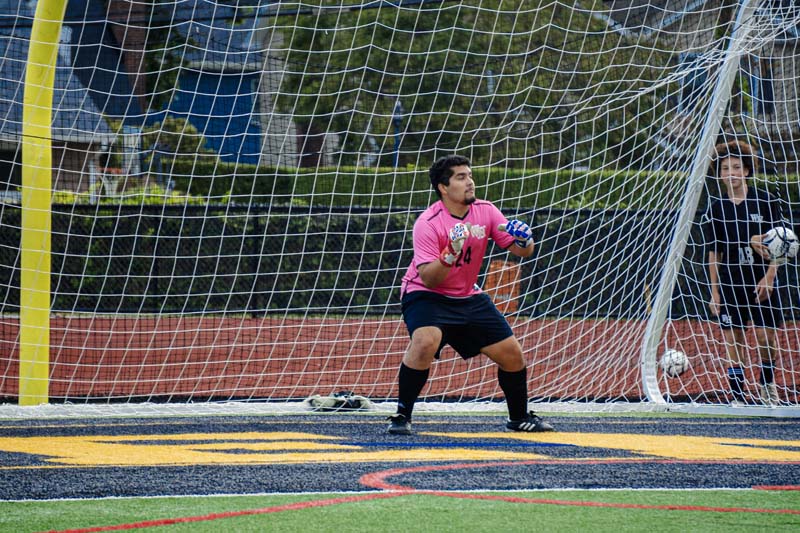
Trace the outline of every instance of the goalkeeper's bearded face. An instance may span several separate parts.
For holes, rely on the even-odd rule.
[[[471,168],[466,165],[452,167],[452,174],[447,185],[441,184],[440,189],[442,193],[442,197],[459,204],[468,205],[475,202],[476,198],[475,193],[475,186],[473,181]]]

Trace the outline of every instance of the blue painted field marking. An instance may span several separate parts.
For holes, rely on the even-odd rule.
[[[427,442],[412,442],[394,440],[390,441],[374,441],[370,442],[350,441],[342,443],[350,446],[369,447],[408,447],[431,448],[462,448],[466,447],[489,448],[537,447],[546,448],[564,447],[577,448],[572,444],[531,442],[515,442],[503,441],[497,442],[475,441],[441,442],[443,443]]]

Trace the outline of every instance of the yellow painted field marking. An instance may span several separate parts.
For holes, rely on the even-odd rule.
[[[363,451],[363,447],[329,442],[344,439],[322,435],[298,433],[250,433],[204,433],[157,435],[38,437],[0,438],[0,451],[20,453],[45,457],[44,461],[49,464],[96,466],[153,466],[195,464],[278,464],[282,463],[416,461],[547,459],[544,455],[493,450],[463,448],[395,450],[390,449]],[[15,469],[19,465],[3,465]]]
[[[300,432],[246,432],[242,433],[185,433],[181,434],[12,437],[0,438],[0,451],[41,457],[46,466],[147,466],[310,463],[333,462],[345,463],[378,462],[547,460],[553,457],[544,454],[467,445],[463,447],[423,447],[395,450],[389,442],[384,448],[369,448],[347,443],[347,438]],[[547,433],[543,434],[503,433],[443,433],[425,432],[423,435],[446,437],[452,441],[467,439],[471,442],[506,440],[570,445],[610,450],[607,459],[613,458],[613,452],[623,451],[664,459],[721,461],[734,460],[765,462],[800,462],[800,441],[664,435],[586,433]],[[18,469],[26,465],[11,463],[13,456],[0,469]],[[578,455],[576,461],[586,460]],[[395,443],[402,447],[402,440]]]
[[[793,462],[800,461],[800,440],[781,440],[674,435],[620,434],[586,433],[567,433],[561,432],[530,434],[518,433],[439,433],[431,432],[426,435],[443,436],[456,439],[465,438],[472,440],[491,439],[504,439],[557,444],[562,444],[625,451],[662,458],[684,460],[728,460]]]

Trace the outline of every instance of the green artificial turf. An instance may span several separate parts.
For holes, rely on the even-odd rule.
[[[119,498],[115,499],[0,502],[0,531],[19,533],[41,531],[122,526],[119,531],[198,532],[286,531],[292,532],[435,531],[439,532],[580,531],[603,532],[650,531],[681,532],[796,531],[800,530],[800,491],[718,490],[679,491],[657,490],[539,491],[482,493],[493,498],[508,497],[536,501],[479,500],[479,493],[469,492],[446,495],[416,493],[390,498],[369,499],[373,493],[139,498]],[[262,510],[297,502],[325,502],[339,498],[365,498],[359,501],[270,512]],[[598,502],[639,506],[644,508],[601,507],[576,505],[577,502]],[[186,523],[168,524],[161,521],[188,517],[203,517]],[[795,513],[746,512],[741,509],[791,510]],[[134,527],[137,523],[153,521],[153,526]],[[240,511],[250,511],[254,514],[226,516]],[[729,513],[708,508],[730,509]],[[647,508],[663,505],[671,509]]]

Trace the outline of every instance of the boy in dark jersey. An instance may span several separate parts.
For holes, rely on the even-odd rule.
[[[704,217],[704,228],[709,249],[708,264],[711,291],[710,312],[718,317],[726,345],[727,357],[730,365],[727,371],[733,406],[747,403],[749,396],[746,391],[744,372],[747,350],[745,331],[749,322],[754,326],[761,362],[760,376],[761,400],[768,405],[780,403],[774,379],[773,354],[776,342],[776,331],[783,323],[780,301],[776,287],[777,263],[770,260],[768,251],[762,242],[766,232],[776,225],[782,225],[777,200],[766,191],[747,186],[747,179],[757,170],[753,147],[743,142],[731,141],[716,146],[711,168],[713,175],[719,179],[727,195],[711,201]]]

